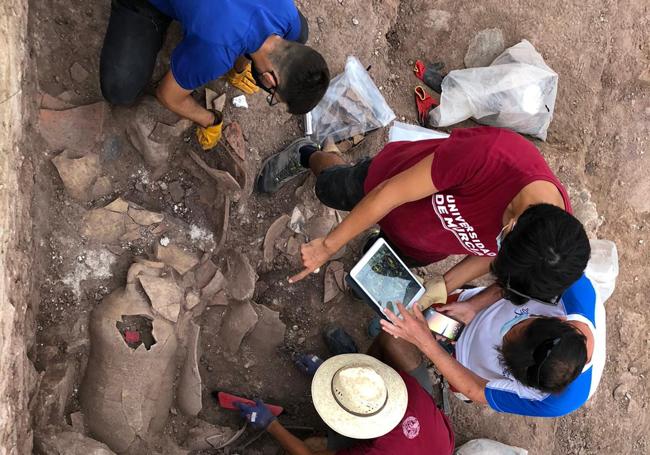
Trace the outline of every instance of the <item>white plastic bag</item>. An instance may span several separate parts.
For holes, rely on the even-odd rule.
[[[465,120],[472,117],[481,124],[504,127],[545,140],[548,128],[552,119],[557,89],[558,75],[544,63],[543,58],[527,40],[522,40],[520,43],[508,49],[494,60],[490,66],[452,71],[443,79],[441,101],[439,106],[430,112],[429,117],[430,124],[435,127],[448,126]]]
[[[332,80],[326,93],[318,105],[311,111],[313,132],[312,139],[318,143],[322,143],[327,137],[331,137],[336,142],[386,126],[395,118],[395,114],[388,105],[365,69],[356,57],[348,57],[344,73],[337,76]]]
[[[585,271],[586,275],[594,282],[600,293],[603,301],[606,301],[614,292],[616,281],[619,271],[618,256],[616,244],[612,241],[600,239],[590,239],[591,252],[591,256]]]
[[[431,139],[445,139],[449,137],[447,133],[426,128],[416,125],[395,121],[391,127],[389,133],[389,138],[388,142],[407,141],[415,141]]]
[[[475,439],[469,441],[455,450],[455,455],[527,455],[528,451],[522,448],[511,446],[495,441],[487,439]]]

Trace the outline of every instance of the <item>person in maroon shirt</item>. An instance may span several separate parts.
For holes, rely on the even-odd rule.
[[[318,413],[331,430],[327,442],[328,449],[315,450],[287,431],[261,400],[257,400],[255,407],[239,404],[242,415],[254,428],[268,431],[290,455],[393,455],[401,453],[411,455],[451,455],[454,449],[454,433],[447,418],[436,405],[432,396],[432,384],[426,369],[418,355],[399,356],[394,344],[385,342],[388,337],[382,335],[376,338],[367,355],[353,353],[337,355],[323,362],[318,359],[312,366],[313,379],[311,389],[312,400]]]
[[[258,178],[258,191],[274,192],[301,166],[308,167],[317,177],[315,193],[324,204],[339,210],[347,210],[351,213],[325,238],[314,239],[300,247],[305,270],[290,278],[290,283],[300,280],[319,268],[343,246],[377,222],[382,234],[409,266],[423,266],[456,254],[467,256],[442,276],[429,281],[426,286],[432,303],[443,303],[449,293],[492,270],[497,282],[476,298],[494,301],[504,296],[515,303],[523,303],[531,298],[554,304],[562,293],[582,275],[590,255],[588,238],[581,223],[572,215],[568,194],[535,146],[520,135],[505,129],[490,127],[454,129],[448,139],[388,143],[373,159],[366,159],[352,166],[346,165],[338,154],[323,152],[303,138],[267,160]]]

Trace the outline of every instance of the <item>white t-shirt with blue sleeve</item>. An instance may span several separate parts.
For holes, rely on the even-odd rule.
[[[604,367],[606,355],[606,327],[604,301],[610,296],[601,290],[595,281],[584,275],[567,290],[557,306],[552,306],[533,301],[517,306],[505,299],[500,300],[477,314],[463,332],[456,345],[456,357],[459,362],[478,375],[488,380],[485,393],[489,406],[499,412],[542,417],[555,417],[567,414],[581,407],[594,393],[600,380]],[[524,314],[558,317],[565,317],[569,320],[577,320],[588,325],[594,337],[594,349],[591,360],[584,368],[581,374],[560,394],[550,394],[525,386],[510,376],[500,362],[497,348],[502,342],[501,329],[515,318],[519,318]],[[466,300],[477,293],[482,289],[473,289],[462,293],[459,301]]]

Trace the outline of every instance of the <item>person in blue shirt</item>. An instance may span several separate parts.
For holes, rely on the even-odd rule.
[[[210,148],[218,142],[217,134],[211,134],[210,128],[220,128],[220,114],[206,109],[191,97],[192,90],[222,76],[232,85],[249,94],[258,91],[258,87],[268,92],[267,102],[271,105],[284,102],[291,114],[303,114],[310,111],[322,98],[329,84],[330,75],[327,64],[321,54],[304,44],[308,36],[307,22],[291,0],[112,0],[111,13],[100,60],[100,81],[103,95],[110,103],[125,105],[133,103],[150,81],[157,55],[163,44],[167,28],[173,19],[179,21],[183,27],[183,39],[172,52],[170,69],[160,82],[156,94],[160,102],[174,112],[199,124],[199,139],[208,138],[203,148]]]

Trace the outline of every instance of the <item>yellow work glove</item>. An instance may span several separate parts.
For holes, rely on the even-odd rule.
[[[208,127],[197,127],[196,132],[197,139],[203,150],[207,151],[215,147],[221,138],[223,122],[223,115],[219,112],[213,112],[215,116],[215,120],[213,125]]]
[[[249,63],[244,70],[240,73],[233,68],[229,71],[228,71],[224,77],[229,84],[247,94],[252,94],[258,92],[259,90],[252,75],[251,68],[251,64]]]
[[[443,276],[438,275],[423,283],[426,290],[422,297],[419,299],[418,303],[422,311],[436,304],[446,304],[448,295],[446,285]]]

